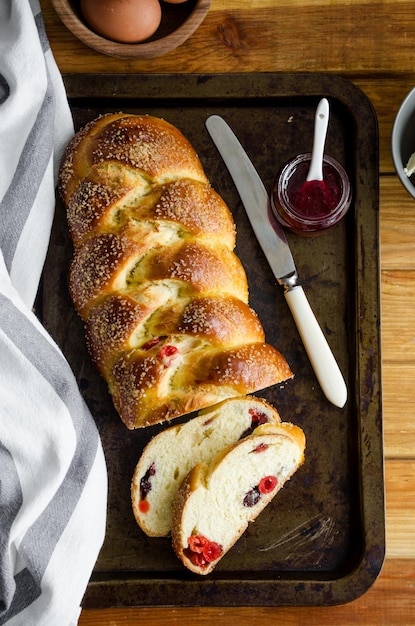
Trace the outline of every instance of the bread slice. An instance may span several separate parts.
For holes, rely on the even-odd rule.
[[[201,463],[192,469],[182,484],[175,501],[172,528],[172,542],[176,553],[186,567],[193,572],[204,575],[209,574],[247,528],[249,522],[254,521],[260,513],[304,461],[305,435],[299,427],[288,423],[268,424],[260,426],[250,435],[221,452],[209,463]]]
[[[183,425],[175,425],[161,432],[151,440],[144,450],[134,472],[131,485],[132,506],[136,522],[148,536],[166,536],[170,533],[174,499],[183,480],[192,468],[200,462],[209,463],[216,454],[228,445],[237,442],[240,438],[249,435],[259,424],[270,423],[277,424],[281,421],[277,410],[264,400],[251,396],[242,396],[226,400],[208,409],[201,410],[197,416]]]

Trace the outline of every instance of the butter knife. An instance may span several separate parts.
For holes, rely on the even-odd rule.
[[[331,403],[340,408],[345,405],[347,398],[347,388],[340,369],[309,303],[302,286],[297,283],[298,277],[295,264],[283,229],[276,220],[270,221],[270,202],[268,194],[256,170],[239,141],[225,120],[217,115],[212,115],[206,121],[206,127],[224,162],[232,178],[240,196],[255,234],[276,279],[284,288],[284,294],[317,379],[324,394]]]

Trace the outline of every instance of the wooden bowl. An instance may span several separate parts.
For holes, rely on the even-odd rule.
[[[116,57],[128,59],[146,59],[158,57],[176,48],[186,41],[196,30],[203,21],[210,7],[212,0],[189,0],[181,4],[170,4],[161,0],[162,8],[162,18],[160,26],[154,35],[146,41],[139,43],[119,43],[105,38],[95,33],[86,23],[81,13],[79,0],[52,0],[53,7],[64,24],[78,39],[91,48],[106,55]]]

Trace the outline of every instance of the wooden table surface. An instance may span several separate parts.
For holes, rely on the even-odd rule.
[[[382,572],[374,584],[361,598],[344,605],[333,607],[233,608],[151,608],[84,610],[79,621],[81,626],[104,625],[118,626],[122,624],[148,626],[235,624],[242,626],[281,624],[292,626],[306,623],[310,626],[363,624],[367,626],[415,625],[415,397],[415,202],[402,187],[393,169],[390,146],[392,124],[400,103],[415,83],[414,49],[415,45],[415,14],[413,2],[408,0],[233,0],[214,0],[205,21],[194,35],[178,49],[160,58],[142,61],[121,60],[104,56],[84,46],[62,24],[52,8],[51,0],[41,0],[46,29],[55,58],[62,72],[143,73],[192,73],[289,71],[328,72],[348,78],[364,91],[373,103],[379,120],[380,146],[380,203],[383,402],[386,503],[386,559]]]

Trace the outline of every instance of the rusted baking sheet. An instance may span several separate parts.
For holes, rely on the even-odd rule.
[[[335,76],[310,74],[247,74],[239,75],[64,75],[76,128],[102,113],[118,111],[145,113],[161,116],[177,126],[195,146],[213,186],[231,206],[237,227],[237,252],[246,269],[250,287],[250,302],[263,323],[268,341],[284,354],[295,374],[294,380],[258,393],[277,407],[283,419],[302,426],[307,438],[306,463],[208,577],[198,577],[184,569],[173,553],[169,539],[150,539],[135,524],[130,503],[130,480],[142,448],[161,427],[129,433],[116,414],[107,391],[86,352],[83,329],[67,294],[67,273],[72,252],[62,207],[59,202],[44,276],[43,321],[66,354],[101,433],[109,474],[109,506],[106,539],[84,598],[84,607],[134,606],[329,605],[351,601],[369,589],[382,567],[385,545],[381,388],[379,251],[378,154],[377,120],[369,100],[351,83]],[[354,202],[346,218],[329,233],[311,239],[288,235],[298,270],[315,313],[329,341],[347,381],[349,399],[344,409],[335,408],[325,399],[317,383],[279,285],[275,281],[256,240],[229,175],[205,129],[205,118],[214,113],[225,116],[246,148],[268,189],[280,165],[297,153],[309,151],[312,144],[314,113],[320,97],[327,97],[332,108],[326,150],[346,167],[354,188]]]

